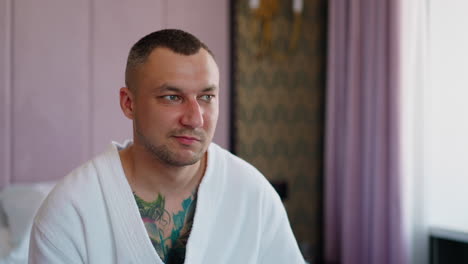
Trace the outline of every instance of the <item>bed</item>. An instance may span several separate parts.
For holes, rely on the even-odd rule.
[[[21,184],[12,184],[3,188],[0,192],[0,264],[23,264],[27,263],[29,246],[29,238],[33,219],[42,202],[55,185],[55,182],[39,182],[41,183]]]

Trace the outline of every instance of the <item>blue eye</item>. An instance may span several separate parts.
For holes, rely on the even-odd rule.
[[[205,101],[210,102],[214,97],[214,95],[204,95],[200,97],[200,99]]]
[[[180,100],[180,97],[176,95],[165,95],[167,96],[163,96],[163,98],[169,101],[176,101]]]

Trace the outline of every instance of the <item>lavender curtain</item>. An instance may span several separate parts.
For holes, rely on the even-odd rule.
[[[347,264],[406,264],[403,249],[402,210],[400,192],[399,157],[399,120],[398,116],[399,56],[399,5],[397,0],[329,0],[329,46],[327,96],[325,186],[325,262]]]

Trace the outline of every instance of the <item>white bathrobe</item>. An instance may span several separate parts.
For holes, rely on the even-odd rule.
[[[75,170],[61,181],[50,194],[40,209],[35,219],[30,241],[29,263],[54,264],[88,263],[92,264],[123,263],[161,264],[162,262],[151,243],[143,223],[130,187],[125,177],[118,152],[132,142],[127,142],[124,147],[114,142],[109,150]],[[195,264],[246,263],[270,263],[287,264],[304,263],[289,223],[286,213],[278,195],[262,174],[249,164],[213,143],[209,146],[207,168],[198,190],[198,197],[192,230],[187,245],[185,263]]]

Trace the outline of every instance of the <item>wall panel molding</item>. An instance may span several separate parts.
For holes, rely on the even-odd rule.
[[[15,1],[13,12],[13,60],[12,69],[13,73],[12,84],[13,97],[11,110],[13,115],[12,136],[13,147],[12,162],[12,182],[29,182],[61,178],[87,158],[86,148],[88,117],[87,111],[89,107],[87,98],[88,62],[87,52],[89,11],[88,1],[75,1],[45,0],[40,2],[33,0]]]
[[[196,4],[186,0],[138,0],[134,1],[90,0],[84,1],[62,0],[20,0],[0,0],[0,123],[0,187],[17,182],[33,182],[60,179],[82,163],[103,151],[112,140],[121,141],[132,136],[132,123],[122,113],[119,104],[119,88],[124,86],[124,71],[129,48],[140,38],[148,33],[167,27],[177,27],[187,29],[206,41],[217,55],[223,81],[222,85],[226,92],[221,100],[220,115],[217,132],[220,144],[228,146],[228,103],[228,19],[227,15],[228,1],[206,0]]]
[[[11,54],[12,44],[11,46],[12,36],[12,17],[11,17],[13,5],[12,0],[5,0],[0,2],[0,83],[0,98],[1,102],[0,121],[0,140],[2,148],[0,152],[0,173],[2,174],[0,177],[0,188],[6,185],[10,181],[11,175],[11,149],[12,151],[11,142],[12,142],[11,137],[12,120],[11,115],[11,96],[12,92],[11,87],[11,73],[12,75],[11,67],[12,61]]]
[[[101,153],[112,141],[120,141],[132,137],[132,123],[122,113],[119,103],[119,89],[124,86],[124,72],[129,49],[138,39],[153,31],[163,28],[164,6],[163,1],[145,0],[127,1],[121,1],[117,4],[111,0],[94,1],[92,22],[93,34],[91,38],[93,42],[91,47],[93,75],[91,95],[93,103],[93,113],[91,118],[93,154]]]
[[[94,110],[95,106],[94,93],[94,80],[95,76],[94,71],[95,71],[94,62],[94,56],[95,56],[93,48],[94,38],[95,14],[95,4],[96,0],[89,0],[88,7],[89,7],[88,12],[89,16],[88,27],[88,40],[86,49],[88,54],[88,67],[87,94],[88,104],[87,119],[88,123],[86,152],[87,157],[91,158],[94,154],[93,140],[94,138]]]

